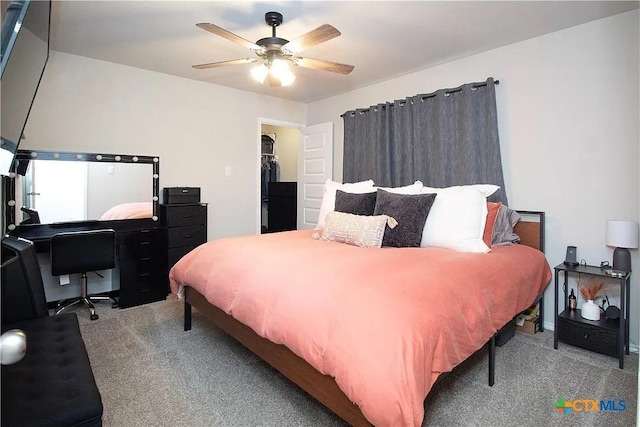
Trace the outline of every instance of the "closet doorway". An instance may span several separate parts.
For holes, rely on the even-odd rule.
[[[261,214],[260,227],[261,233],[266,233],[292,230],[296,230],[297,213],[298,159],[300,132],[296,125],[287,125],[262,121],[260,125],[261,134],[260,143],[260,193]]]

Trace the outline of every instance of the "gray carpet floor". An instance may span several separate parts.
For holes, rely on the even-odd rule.
[[[98,304],[99,321],[90,321],[86,310],[77,309],[82,331],[104,406],[103,426],[343,426],[341,420],[239,344],[214,327],[194,309],[193,329],[187,333],[182,330],[182,303],[171,297],[164,301],[122,310],[113,309],[107,304]],[[492,388],[487,386],[487,354],[482,351],[471,357],[433,388],[426,400],[424,426],[636,426],[638,354],[625,357],[625,370],[620,370],[616,359],[560,343],[558,351],[553,349],[553,332],[547,331],[533,336],[519,333],[496,352],[496,383]],[[625,399],[627,410],[618,412],[589,412],[562,414],[554,409],[559,396],[567,399]]]

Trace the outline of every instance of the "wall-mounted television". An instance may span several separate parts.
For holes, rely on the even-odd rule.
[[[17,150],[49,56],[51,1],[25,0],[9,2],[2,1],[2,26],[0,40],[1,45],[0,68],[0,90],[1,106],[0,115],[1,119],[0,130],[1,134],[0,147],[0,174],[8,175],[12,168],[15,154]]]

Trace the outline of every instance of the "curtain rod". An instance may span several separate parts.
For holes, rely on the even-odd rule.
[[[445,91],[445,95],[448,95],[452,93],[457,93],[462,91],[462,87],[454,89],[446,90]],[[484,87],[488,84],[485,82],[482,83],[474,84],[470,87],[473,89],[476,89],[480,87]],[[422,100],[435,97],[437,93],[433,93],[431,94],[422,96],[421,98]],[[499,84],[499,80],[495,80],[493,84],[498,85]]]
[[[460,88],[445,90],[445,95],[450,95],[448,94],[454,93],[461,92],[463,88],[459,87]],[[485,87],[487,84],[487,82],[480,82],[482,83],[473,84],[471,89],[475,89],[481,87]],[[435,92],[431,94],[421,96],[422,101],[423,100],[435,97],[436,93]],[[371,107],[364,109],[358,109],[356,111],[364,112],[369,111]],[[493,80],[494,85],[499,85],[499,80]],[[341,119],[347,113],[344,113],[340,115]],[[394,103],[390,103],[389,107],[392,107]],[[352,110],[349,112],[355,112],[356,110]],[[405,104],[400,104],[403,105]]]

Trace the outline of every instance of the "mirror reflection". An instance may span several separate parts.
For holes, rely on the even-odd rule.
[[[14,180],[15,214],[15,224],[47,224],[63,222],[94,220],[114,220],[152,218],[156,219],[159,160],[157,157],[78,153],[32,152],[21,149],[18,154],[17,173]]]
[[[16,180],[17,194],[21,194],[23,202],[17,205],[37,211],[42,224],[50,223],[82,220],[152,218],[152,186],[150,180],[152,173],[152,164],[129,164],[63,161],[34,160],[29,162],[29,166],[25,176],[17,175]]]

